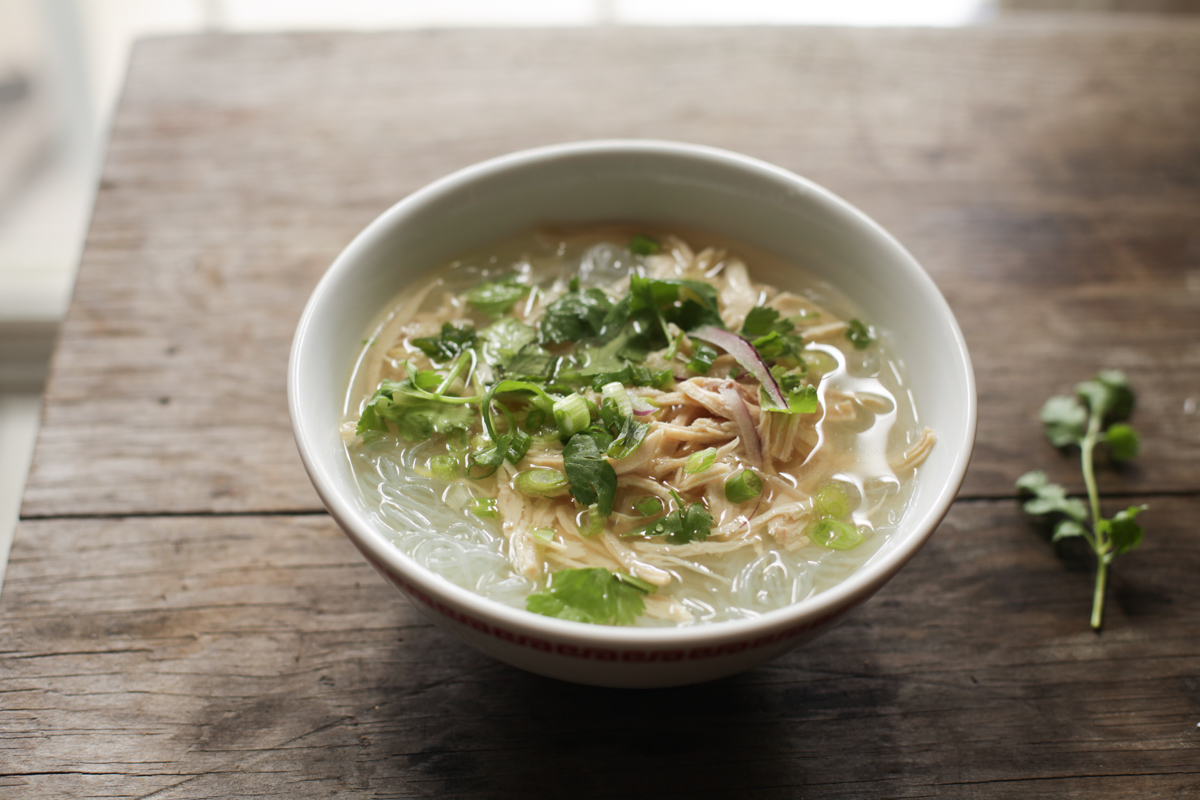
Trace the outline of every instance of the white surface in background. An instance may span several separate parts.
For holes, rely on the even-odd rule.
[[[0,587],[2,587],[15,525],[36,436],[42,400],[38,394],[21,394],[17,395],[0,395],[0,452],[4,457],[0,459]]]
[[[732,25],[787,24],[864,26],[953,26],[978,22],[990,16],[993,0],[840,0],[833,2],[820,0],[614,0],[614,19],[618,24],[649,25]]]
[[[344,0],[335,3],[324,0],[223,0],[212,4],[215,27],[235,30],[292,30],[307,29],[374,30],[383,28],[446,27],[585,26],[598,22],[602,3],[595,0],[525,0],[521,2],[484,0]]]

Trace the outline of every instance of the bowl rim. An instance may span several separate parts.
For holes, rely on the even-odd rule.
[[[931,277],[900,242],[862,211],[829,190],[793,172],[757,158],[710,146],[654,139],[605,139],[548,145],[504,154],[457,170],[414,191],[391,206],[354,237],[326,271],[314,289],[299,320],[290,352],[287,381],[288,405],[294,438],[305,468],[328,511],[359,550],[378,568],[388,569],[425,593],[491,622],[551,639],[605,646],[698,646],[757,638],[807,623],[816,625],[868,599],[920,550],[949,510],[962,483],[973,450],[977,425],[977,400],[974,373],[966,343],[953,312]],[[963,428],[953,434],[961,439],[946,481],[921,517],[902,521],[911,533],[882,557],[868,562],[841,582],[813,596],[748,618],[674,627],[640,627],[597,625],[543,616],[487,598],[420,565],[360,517],[353,505],[336,490],[329,467],[319,460],[302,412],[303,357],[313,335],[314,320],[331,297],[339,277],[389,235],[390,230],[426,205],[449,198],[474,184],[538,165],[590,156],[627,156],[631,154],[658,155],[717,163],[749,173],[755,178],[784,185],[861,227],[896,253],[897,262],[948,323],[964,381],[966,407]]]

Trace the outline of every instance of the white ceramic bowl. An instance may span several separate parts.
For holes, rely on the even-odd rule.
[[[876,592],[918,551],[949,509],[967,468],[976,428],[976,398],[970,357],[953,314],[931,279],[896,240],[854,207],[822,188],[788,171],[736,153],[686,144],[637,140],[588,142],[540,148],[489,160],[438,180],[395,204],[354,239],[318,284],[300,320],[291,355],[288,388],[293,429],[303,461],[326,507],[368,561],[436,624],[489,655],[535,673],[587,684],[639,687],[678,685],[726,676],[759,665],[815,637]],[[936,430],[939,441],[920,472],[914,497],[898,531],[869,563],[843,582],[811,598],[752,619],[677,628],[630,628],[589,625],[538,615],[493,602],[420,567],[374,529],[356,503],[357,488],[338,432],[346,388],[367,325],[386,303],[421,274],[464,253],[543,223],[634,221],[701,230],[756,246],[798,264],[842,290],[874,325],[889,332],[894,353],[903,360],[922,423]]]

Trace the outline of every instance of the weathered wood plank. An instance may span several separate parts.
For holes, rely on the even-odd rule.
[[[1145,545],[1116,564],[1106,631],[1097,637],[1087,626],[1091,575],[1065,567],[1012,501],[959,503],[922,554],[855,617],[822,639],[749,674],[707,685],[654,692],[604,690],[568,685],[522,673],[477,654],[428,624],[369,569],[324,515],[24,521],[12,556],[0,629],[0,793],[13,800],[59,796],[194,798],[639,796],[893,798],[1134,798],[1191,796],[1200,790],[1200,591],[1198,498],[1152,498]]]
[[[964,493],[1003,497],[1022,470],[1040,464],[1068,480],[1072,472],[1043,447],[1033,416],[1043,399],[1106,365],[1126,368],[1141,391],[1145,457],[1110,487],[1177,491],[1199,489],[1200,236],[1200,24],[1130,26],[980,28],[964,30],[606,30],[209,37],[149,41],[138,46],[113,136],[73,306],[63,330],[24,506],[25,516],[102,513],[303,510],[320,507],[295,457],[283,404],[285,363],[293,327],[308,293],[337,251],[385,206],[439,175],[488,156],[550,142],[612,136],[675,138],[726,147],[774,161],[824,183],[885,223],[927,265],[958,312],[975,359],[981,395],[979,447]]]

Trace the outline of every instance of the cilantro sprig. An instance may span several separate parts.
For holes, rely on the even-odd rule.
[[[1078,384],[1075,396],[1051,397],[1042,408],[1041,418],[1048,441],[1057,448],[1079,447],[1088,503],[1069,496],[1062,486],[1051,483],[1042,471],[1031,471],[1021,476],[1015,484],[1022,494],[1032,496],[1023,506],[1030,515],[1057,517],[1052,540],[1056,542],[1071,538],[1082,538],[1098,559],[1090,627],[1101,630],[1109,564],[1118,556],[1135,548],[1141,543],[1145,532],[1135,519],[1148,507],[1144,505],[1131,506],[1106,519],[1102,516],[1095,476],[1095,453],[1098,446],[1105,446],[1112,461],[1121,462],[1135,458],[1139,447],[1139,437],[1134,429],[1122,421],[1131,414],[1136,399],[1122,372],[1105,369],[1091,380]]]
[[[630,533],[650,536],[664,536],[670,544],[686,544],[693,541],[704,542],[710,534],[713,518],[702,503],[686,504],[678,494],[672,490],[671,494],[677,508],[669,513]]]
[[[526,609],[532,612],[584,623],[629,625],[645,610],[643,598],[654,589],[653,585],[624,573],[614,573],[602,568],[563,569],[550,574],[547,591],[531,594],[526,599]]]

